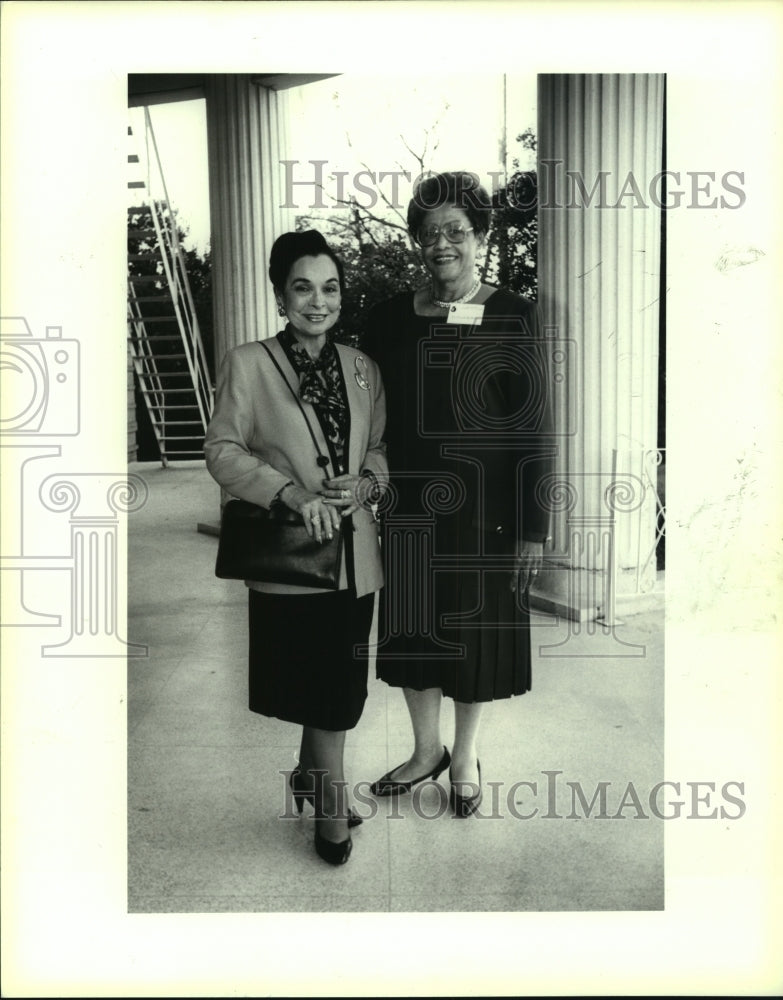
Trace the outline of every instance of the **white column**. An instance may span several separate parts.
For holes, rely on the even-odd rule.
[[[655,503],[643,470],[656,449],[659,322],[662,140],[663,136],[663,76],[642,74],[540,75],[538,93],[539,187],[539,302],[545,334],[563,342],[557,363],[567,369],[553,381],[554,414],[559,447],[552,493],[560,501],[553,506],[553,563],[562,567],[543,576],[541,592],[569,601],[574,619],[594,617],[604,585],[605,541],[610,531],[618,573],[617,593],[638,588],[638,572],[655,540]],[[576,525],[596,524],[596,544],[573,544]],[[645,571],[655,576],[654,558]]]
[[[280,326],[267,271],[270,250],[275,239],[293,226],[289,210],[285,209],[284,174],[280,161],[286,157],[288,100],[286,92],[277,92],[253,83],[250,75],[218,75],[209,78],[206,89],[210,187],[211,245],[213,272],[213,301],[216,361],[218,365],[228,348],[276,334]]]

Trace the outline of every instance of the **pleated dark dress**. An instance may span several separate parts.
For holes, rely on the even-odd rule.
[[[412,293],[405,293],[371,310],[363,347],[380,366],[386,392],[387,414],[386,437],[391,486],[384,503],[382,539],[386,585],[380,599],[376,676],[393,686],[422,690],[437,687],[457,701],[474,704],[523,694],[531,689],[531,639],[527,594],[510,589],[513,556],[519,539],[545,541],[549,524],[540,489],[551,469],[552,446],[545,356],[538,335],[535,305],[500,288],[486,300],[480,325],[447,324],[445,319],[416,315]]]

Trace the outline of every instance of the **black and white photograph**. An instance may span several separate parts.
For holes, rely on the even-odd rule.
[[[140,179],[129,188],[129,344],[134,380],[130,471],[149,487],[149,501],[129,522],[129,638],[149,654],[129,660],[129,908],[132,912],[662,910],[664,817],[691,805],[663,781],[665,465],[663,260],[665,75],[619,74],[405,78],[341,74],[322,79],[297,76],[128,77]],[[173,207],[178,175],[194,173],[181,139],[169,139],[175,176],[167,168],[162,132],[197,104],[204,120],[210,243],[200,256]],[[281,531],[298,531],[305,549],[288,567],[267,561]],[[259,508],[305,520],[255,536]],[[331,579],[306,566],[311,545],[330,554]],[[192,519],[171,517],[185,492]],[[350,868],[339,881],[317,859]],[[744,807],[725,800],[726,816]]]
[[[773,496],[781,424],[776,316],[781,197],[775,182],[780,137],[753,129],[747,110],[758,98],[770,124],[779,118],[781,17],[762,4],[743,23],[732,7],[673,5],[670,28],[650,8],[556,5],[390,4],[31,4],[4,4],[2,375],[3,548],[4,996],[776,994],[783,974],[775,954],[779,755],[775,753],[779,505]],[[717,51],[696,55],[686,41],[700,29]]]

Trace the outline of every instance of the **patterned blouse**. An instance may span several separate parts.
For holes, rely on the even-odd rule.
[[[313,405],[337,465],[336,475],[345,471],[343,460],[350,423],[349,410],[339,358],[334,344],[327,339],[318,358],[314,361],[297,340],[288,324],[278,336],[290,362],[300,377],[299,394],[302,401]]]

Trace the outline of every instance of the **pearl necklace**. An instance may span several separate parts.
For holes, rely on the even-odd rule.
[[[440,308],[449,308],[454,305],[468,302],[476,295],[480,288],[482,283],[480,278],[477,278],[475,282],[466,294],[458,298],[451,301],[442,301],[436,298],[432,286],[430,291],[433,304]]]

